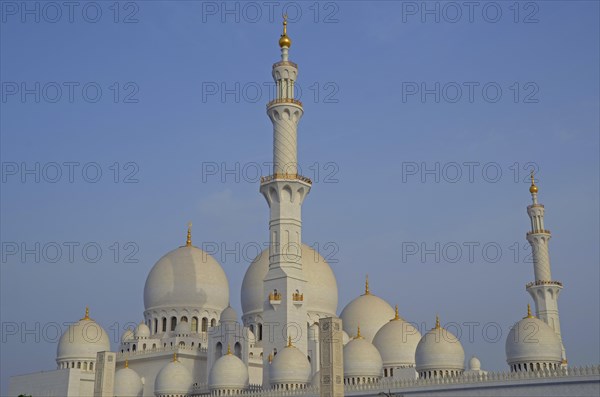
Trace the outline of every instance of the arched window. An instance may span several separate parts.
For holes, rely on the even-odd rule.
[[[212,326],[210,327],[215,327],[216,325],[216,319],[213,318],[211,321],[210,325]]]
[[[182,316],[181,318],[181,322],[188,322],[188,317],[186,316]]]
[[[162,317],[162,332],[166,332],[167,330],[167,321],[166,317]]]
[[[154,333],[156,334],[158,331],[158,319],[155,318],[154,321]]]
[[[155,350],[157,346],[156,347],[156,343],[155,342],[152,346],[152,349]]]
[[[171,317],[171,322],[170,326],[171,324],[170,330],[173,331],[174,331],[177,325],[177,318],[174,316]]]
[[[240,343],[238,342],[236,342],[234,346],[234,353],[238,358],[242,359],[242,348]]]
[[[254,333],[254,324],[251,324],[249,328],[252,333],[253,335]]]
[[[93,366],[93,362],[91,362],[89,366],[89,369],[92,370],[93,370],[94,364]]]
[[[185,343],[184,341],[180,341],[179,343],[179,347],[185,348],[183,347],[185,347]]]
[[[258,333],[257,337],[259,341],[262,341],[263,337],[263,327],[262,323],[259,323],[258,326]]]
[[[222,348],[223,350],[222,343],[220,342],[218,342],[215,347],[214,357],[214,361],[215,361],[222,356]]]
[[[147,350],[146,349],[147,346],[145,342],[143,345],[143,350]]]
[[[208,324],[208,318],[204,317],[203,319],[202,317],[201,331],[203,332],[207,332]]]
[[[135,353],[136,349],[136,344],[133,344],[132,347],[132,351],[134,351]]]
[[[78,362],[77,364],[77,368],[80,369],[81,367],[81,362]]]
[[[198,317],[192,317],[192,319],[191,328],[192,332],[198,332]]]

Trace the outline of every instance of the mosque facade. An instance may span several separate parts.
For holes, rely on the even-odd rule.
[[[532,225],[526,236],[533,250],[534,281],[525,286],[535,305],[512,328],[506,339],[506,373],[485,372],[476,356],[467,360],[459,339],[443,327],[438,317],[434,327],[423,334],[395,308],[372,292],[366,279],[364,293],[346,305],[338,316],[338,290],[335,275],[324,257],[302,242],[302,205],[311,190],[311,180],[298,173],[297,130],[303,111],[302,103],[293,97],[299,67],[289,59],[291,43],[285,19],[280,41],[281,59],[273,65],[272,73],[276,86],[276,98],[267,104],[267,113],[273,124],[273,174],[261,178],[260,191],[270,208],[269,225],[270,244],[249,266],[243,280],[241,293],[242,313],[240,318],[231,306],[228,279],[220,264],[210,255],[193,245],[190,227],[185,244],[161,257],[148,274],[144,290],[144,319],[136,328],[123,333],[118,348],[112,351],[108,334],[86,311],[84,317],[69,327],[57,345],[56,370],[11,377],[9,396],[145,397],[246,396],[271,397],[292,395],[338,397],[345,394],[357,396],[394,395],[462,396],[489,395],[500,396],[600,395],[600,366],[578,367],[569,365],[561,336],[558,305],[558,298],[563,285],[552,277],[548,245],[551,235],[544,225],[544,206],[538,202],[538,190],[532,174],[530,191],[533,202],[526,208]]]

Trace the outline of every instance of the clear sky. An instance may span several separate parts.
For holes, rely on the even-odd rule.
[[[299,128],[299,155],[302,172],[315,181],[303,209],[303,239],[329,259],[340,289],[338,311],[362,292],[365,274],[369,274],[372,292],[398,306],[402,316],[428,330],[439,312],[442,323],[459,323],[467,357],[477,353],[484,369],[506,370],[504,341],[510,325],[524,316],[530,299],[523,286],[534,278],[525,236],[530,226],[525,207],[530,203],[528,171],[534,165],[552,239],[550,244],[553,278],[564,283],[559,303],[563,336],[570,364],[600,363],[599,327],[599,2],[593,1],[474,2],[472,6],[450,2],[238,2],[158,1],[74,3],[1,2],[1,242],[1,394],[6,394],[8,376],[55,368],[56,329],[83,316],[85,305],[110,334],[115,348],[124,326],[142,320],[144,280],[150,269],[161,256],[184,243],[187,221],[193,222],[194,245],[210,247],[229,277],[232,304],[241,316],[240,287],[246,267],[268,237],[268,206],[258,191],[257,174],[268,175],[273,131],[264,107],[270,98],[271,64],[278,61],[282,9],[289,13],[290,59],[298,63],[305,114]]]

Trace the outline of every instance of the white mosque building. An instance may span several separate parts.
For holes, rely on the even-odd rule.
[[[568,367],[560,329],[558,297],[563,285],[552,278],[548,250],[550,235],[544,224],[544,206],[538,202],[538,190],[533,178],[530,189],[532,203],[526,208],[532,224],[526,238],[532,246],[535,280],[526,286],[535,304],[535,317],[530,310],[512,329],[506,339],[507,372],[495,373],[484,371],[477,357],[471,357],[466,368],[464,351],[459,339],[441,326],[438,318],[434,327],[423,335],[385,301],[372,293],[366,280],[364,293],[353,300],[337,316],[338,290],[335,275],[324,258],[302,242],[301,205],[311,189],[311,180],[297,173],[297,126],[303,114],[302,103],[293,97],[299,67],[287,58],[291,44],[285,20],[280,40],[281,60],[273,65],[272,72],[278,94],[266,107],[273,126],[273,175],[261,178],[260,189],[270,208],[269,228],[270,246],[248,266],[241,289],[242,319],[231,307],[228,279],[220,264],[210,255],[193,245],[190,227],[186,243],[161,257],[147,276],[144,292],[144,321],[122,335],[119,348],[112,352],[107,332],[92,319],[87,309],[83,318],[69,327],[57,345],[56,370],[11,377],[9,396],[144,397],[176,397],[245,395],[255,397],[298,396],[374,396],[379,394],[445,396],[531,396],[600,395],[600,367]],[[537,330],[534,339],[530,339],[532,329]]]

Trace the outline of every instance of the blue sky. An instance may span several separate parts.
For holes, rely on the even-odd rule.
[[[599,287],[599,3],[587,1],[480,2],[471,10],[457,3],[417,2],[273,2],[271,7],[259,2],[146,1],[78,3],[73,10],[31,1],[28,14],[20,2],[1,2],[1,242],[2,395],[10,375],[53,369],[57,339],[54,325],[80,319],[86,305],[115,341],[127,323],[142,320],[144,279],[160,256],[184,243],[187,221],[194,222],[194,245],[212,244],[229,278],[232,304],[240,312],[239,291],[244,272],[257,248],[267,242],[268,207],[258,191],[257,170],[266,176],[271,159],[272,128],[264,107],[269,98],[271,64],[279,59],[280,15],[285,6],[290,17],[291,59],[298,63],[305,114],[299,126],[299,158],[303,173],[315,181],[303,209],[303,239],[329,258],[340,288],[338,311],[362,292],[365,274],[369,274],[372,292],[398,306],[403,317],[430,329],[438,312],[442,321],[461,324],[466,355],[478,354],[485,369],[505,370],[504,340],[510,326],[524,315],[530,299],[523,286],[534,278],[526,243],[529,168],[536,167],[541,202],[546,205],[546,226],[554,233],[550,244],[553,278],[565,284],[559,303],[564,341],[571,364],[591,364],[600,362]],[[471,341],[464,323],[477,322]],[[407,254],[416,245],[420,253]]]

